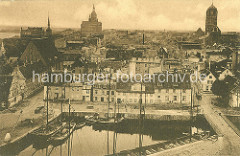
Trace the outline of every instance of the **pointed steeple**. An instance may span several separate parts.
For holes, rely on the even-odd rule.
[[[98,21],[96,12],[95,11],[95,7],[93,3],[93,9],[91,15],[90,13],[89,21]]]
[[[48,26],[46,30],[46,36],[50,38],[52,37],[52,31],[50,27],[50,23],[49,12],[48,13]]]
[[[49,15],[49,11],[48,13],[48,26],[50,29],[50,22]]]
[[[2,40],[1,47],[1,54],[4,55],[5,55],[6,51],[4,46],[4,42]]]

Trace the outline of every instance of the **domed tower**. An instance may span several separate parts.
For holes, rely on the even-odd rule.
[[[212,4],[207,10],[206,12],[206,16],[205,31],[206,35],[207,33],[211,33],[213,30],[213,29],[217,27],[217,19],[218,11],[216,7]]]
[[[98,22],[97,15],[95,11],[95,6],[93,4],[93,9],[91,15],[90,13],[89,21],[94,22]]]

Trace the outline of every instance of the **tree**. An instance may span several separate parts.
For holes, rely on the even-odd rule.
[[[224,107],[228,106],[229,98],[229,94],[230,90],[229,89],[229,85],[225,83],[227,82],[224,81],[216,80],[212,85],[212,89],[211,89],[213,94],[218,96],[218,103],[219,105]]]

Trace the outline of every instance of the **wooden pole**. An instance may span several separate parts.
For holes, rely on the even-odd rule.
[[[141,130],[142,132],[142,80],[141,82],[141,88],[140,101],[140,105],[139,112],[140,110],[139,114],[140,112],[139,116],[140,114],[139,119],[139,154],[140,156],[143,154],[141,153],[142,147],[142,137],[141,132],[142,134]]]
[[[48,92],[49,87],[47,83],[47,110],[46,114],[47,118],[46,120],[47,124],[46,123],[48,129],[48,94],[49,90]]]

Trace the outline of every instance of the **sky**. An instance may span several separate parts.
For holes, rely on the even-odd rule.
[[[93,3],[95,6],[99,21],[103,22],[103,29],[129,29],[152,30],[196,30],[200,27],[204,30],[206,11],[208,7],[212,4],[212,0],[47,0],[30,0],[26,1],[22,0],[0,0],[0,25],[5,26],[47,26],[47,17],[49,12],[50,19],[52,27],[69,28],[80,28],[81,22],[88,19],[88,17],[92,10]],[[218,8],[218,26],[223,31],[240,31],[240,0],[214,0],[213,2],[214,6]]]

